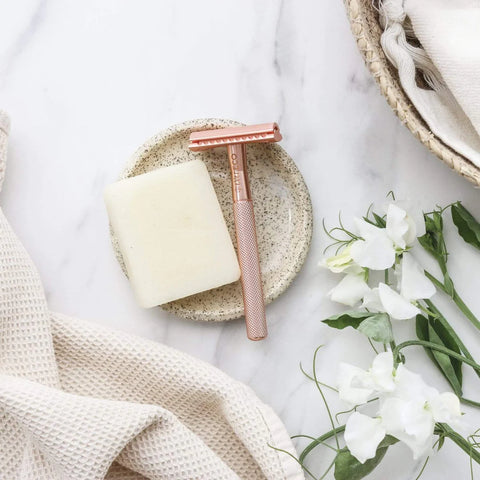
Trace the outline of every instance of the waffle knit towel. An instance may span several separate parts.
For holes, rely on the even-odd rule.
[[[274,451],[269,445],[295,452],[283,425],[270,408],[261,402],[248,387],[232,379],[214,367],[163,345],[103,328],[97,325],[50,312],[38,274],[31,260],[0,210],[0,480],[94,480],[107,479],[138,480],[142,479],[187,480],[245,479],[300,480],[304,478],[300,468],[288,455]],[[0,187],[4,177],[8,126],[8,117],[0,111]]]
[[[398,70],[400,81],[404,90],[433,133],[456,151],[480,167],[480,0],[380,0],[380,17],[385,27],[385,31],[382,36],[382,47],[390,61]],[[419,75],[423,75],[429,87],[423,86],[418,82]]]

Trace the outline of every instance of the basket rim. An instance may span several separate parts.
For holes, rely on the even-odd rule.
[[[344,0],[348,19],[359,50],[367,67],[379,86],[382,95],[386,98],[387,102],[400,120],[413,134],[422,143],[434,154],[447,165],[476,186],[480,186],[480,169],[469,160],[447,145],[431,132],[423,119],[408,98],[395,75],[394,70],[385,55],[379,41],[382,31],[378,21],[378,12],[375,7],[373,0]]]

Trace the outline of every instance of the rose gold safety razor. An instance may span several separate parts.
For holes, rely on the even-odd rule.
[[[234,213],[241,277],[247,334],[248,338],[252,340],[261,340],[267,336],[267,330],[264,301],[255,224],[254,212],[249,185],[247,172],[246,143],[270,143],[280,141],[282,138],[277,123],[268,123],[259,125],[219,129],[194,132],[190,135],[190,150],[195,151],[200,151],[226,145],[230,163],[234,207]]]

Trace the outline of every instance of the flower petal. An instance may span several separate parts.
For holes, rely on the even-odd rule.
[[[387,285],[383,283],[379,283],[379,296],[385,311],[394,319],[401,320],[409,319],[420,313],[419,309],[413,305],[406,299]]]
[[[374,392],[372,388],[364,385],[363,379],[367,373],[360,368],[346,363],[340,363],[337,378],[337,383],[340,399],[348,403],[352,406],[365,404]]]
[[[386,234],[385,229],[382,229],[374,227],[378,231],[376,235],[367,237],[363,240],[358,240],[353,243],[351,249],[351,254],[354,261],[363,267],[375,270],[383,270],[391,267],[395,261],[395,249],[393,244]]]
[[[351,255],[351,245],[347,245],[341,252],[334,256],[322,259],[318,266],[324,267],[328,269],[334,273],[354,273],[359,274],[363,271],[362,267],[357,264],[353,262]]]
[[[399,398],[391,397],[383,401],[380,410],[381,419],[386,432],[406,444],[412,450],[415,460],[424,455],[432,446],[433,442],[433,434],[435,422],[431,413],[425,406],[423,399],[406,400]]]
[[[355,217],[354,221],[357,231],[360,236],[366,240],[382,235],[386,233],[385,229],[376,226],[369,222],[368,222],[361,218]]]
[[[436,290],[433,284],[425,275],[423,270],[410,253],[405,252],[402,257],[401,270],[401,278],[400,289],[401,295],[409,301],[421,299],[426,299],[431,297],[435,294]]]
[[[355,274],[347,274],[328,294],[332,301],[344,304],[352,307],[362,299],[363,297],[370,289],[365,281],[363,273],[359,275]]]
[[[425,235],[425,222],[423,213],[421,209],[413,205],[411,201],[405,200],[397,200],[393,203],[407,213],[407,217],[415,226],[416,236],[419,237]]]
[[[462,415],[460,407],[460,402],[457,396],[450,392],[444,392],[429,400],[429,405],[435,421],[438,422],[450,423],[460,419]]]
[[[384,310],[383,304],[381,302],[379,295],[378,287],[372,289],[364,295],[362,305],[362,307],[372,312],[383,312]]]
[[[394,204],[390,204],[387,210],[386,227],[386,231],[389,237],[399,248],[404,249],[414,241],[416,237],[416,229],[415,224],[412,219],[408,217],[406,211]]]
[[[385,436],[386,432],[382,425],[381,419],[374,418],[355,412],[347,420],[344,437],[346,444],[351,454],[362,464],[367,460],[374,457],[378,446]]]
[[[397,397],[406,400],[410,400],[416,398],[422,398],[425,403],[432,398],[438,396],[438,391],[434,388],[428,385],[419,374],[412,372],[406,368],[404,364],[401,364],[397,367],[394,380],[396,385],[395,394]]]
[[[393,377],[394,371],[394,367],[393,356],[391,351],[379,353],[375,358],[370,369],[370,373],[374,382],[378,386],[377,391],[391,392],[395,389],[395,385]]]

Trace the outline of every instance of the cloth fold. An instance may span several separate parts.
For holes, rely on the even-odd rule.
[[[385,28],[381,39],[382,47],[387,57],[398,71],[401,85],[416,108],[433,133],[448,145],[480,167],[480,2],[476,0],[379,0],[380,19]],[[418,74],[423,75],[427,86],[418,84]]]
[[[294,448],[282,423],[271,409],[260,401],[248,387],[232,379],[214,367],[166,346],[52,312],[48,307],[39,276],[31,260],[0,210],[0,478],[11,480],[88,480],[115,479],[119,480],[268,479],[299,480],[305,478],[295,460],[268,445],[283,449],[295,455]],[[0,111],[0,186],[4,176],[9,118]]]

